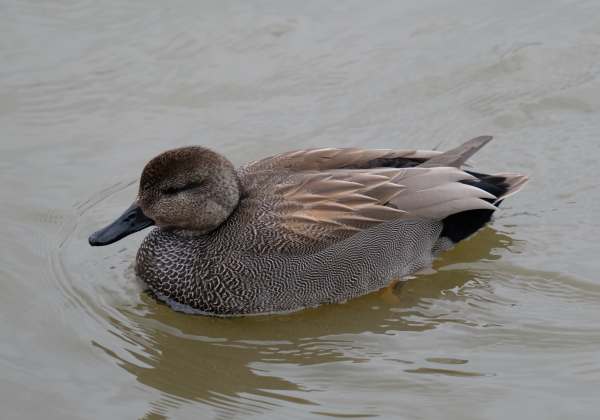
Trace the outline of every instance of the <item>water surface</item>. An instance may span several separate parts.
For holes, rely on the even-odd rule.
[[[600,285],[599,272],[600,156],[600,5],[597,1],[553,0],[516,1],[446,0],[362,2],[282,1],[115,1],[55,0],[43,2],[0,0],[0,224],[0,416],[4,418],[90,419],[123,418],[255,418],[554,419],[595,419],[600,409]],[[135,197],[137,177],[145,162],[161,150],[191,144],[208,145],[239,163],[295,147],[331,146],[448,148],[482,133],[497,137],[473,162],[479,170],[528,172],[532,179],[525,191],[507,201],[493,224],[437,261],[435,273],[409,279],[394,290],[294,314],[236,319],[218,319],[178,314],[142,293],[131,264],[144,232],[105,248],[89,248],[86,237],[125,209]]]

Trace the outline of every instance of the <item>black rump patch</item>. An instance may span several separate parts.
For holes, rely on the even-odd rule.
[[[451,215],[442,220],[443,224],[443,228],[440,237],[445,237],[456,243],[470,236],[490,221],[494,211],[487,209],[476,209],[465,211]],[[507,192],[509,187],[506,183],[506,179],[502,177],[467,171],[470,174],[478,178],[474,180],[461,181],[462,183],[482,189],[498,197]],[[486,201],[492,203],[496,200],[488,199]],[[495,204],[498,206],[500,202]]]
[[[493,214],[493,210],[485,209],[477,209],[460,212],[449,216],[442,220],[443,224],[443,229],[440,237],[448,237],[452,242],[456,243],[466,238],[474,233],[490,221]],[[491,175],[470,171],[464,171],[474,176],[478,179],[461,181],[462,183],[482,189],[497,197],[501,196],[507,192],[509,187],[504,177]],[[381,158],[373,159],[357,169],[379,168],[383,167],[392,168],[406,168],[415,167],[426,161],[426,159],[420,159],[399,157],[397,158]],[[489,202],[494,203],[495,199],[484,199]],[[499,206],[500,202],[494,205]]]

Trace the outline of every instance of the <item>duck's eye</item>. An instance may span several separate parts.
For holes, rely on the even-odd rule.
[[[174,195],[184,191],[194,189],[199,187],[203,185],[203,183],[201,182],[191,182],[182,186],[173,187],[169,187],[161,189],[161,192],[166,195]]]

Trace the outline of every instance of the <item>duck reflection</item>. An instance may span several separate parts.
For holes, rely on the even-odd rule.
[[[445,269],[397,283],[393,288],[356,299],[344,304],[328,305],[292,314],[223,319],[189,315],[178,313],[146,296],[143,307],[136,311],[122,311],[127,322],[115,319],[111,321],[126,340],[132,341],[143,350],[133,353],[140,363],[133,363],[118,357],[107,349],[108,354],[118,359],[121,366],[135,376],[139,382],[162,392],[165,399],[154,403],[154,415],[159,415],[174,405],[180,405],[184,401],[198,401],[215,407],[217,411],[230,414],[269,411],[269,406],[286,403],[311,404],[310,400],[299,398],[303,387],[285,379],[268,375],[262,367],[274,364],[310,365],[343,361],[359,361],[369,357],[360,351],[360,343],[353,341],[352,335],[364,333],[387,334],[405,331],[423,331],[434,328],[444,320],[427,311],[433,301],[441,299],[468,299],[468,296],[453,294],[449,298],[445,291],[462,287],[467,282],[480,279],[480,273],[467,263],[478,261],[488,261],[500,258],[500,249],[512,246],[511,237],[490,228],[485,228],[472,238],[459,245],[436,262],[435,267]]]

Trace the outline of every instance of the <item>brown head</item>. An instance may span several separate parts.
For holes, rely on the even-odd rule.
[[[239,182],[233,166],[229,161],[220,155],[206,148],[193,146],[170,150],[159,155],[146,164],[141,176],[137,200],[128,210],[113,223],[90,236],[89,241],[91,245],[106,245],[153,224],[162,228],[189,235],[202,235],[214,230],[224,222],[237,206],[240,195]]]

